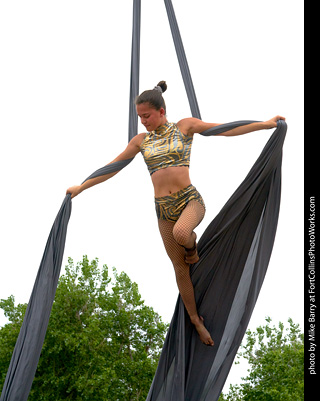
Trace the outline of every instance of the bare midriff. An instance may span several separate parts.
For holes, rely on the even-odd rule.
[[[189,167],[185,166],[173,166],[158,170],[151,175],[151,177],[154,187],[154,193],[156,198],[170,195],[177,192],[191,184],[189,173]]]

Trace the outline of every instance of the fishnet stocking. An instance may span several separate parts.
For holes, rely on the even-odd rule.
[[[194,244],[196,236],[193,230],[200,223],[204,216],[205,212],[205,208],[197,201],[190,201],[183,211],[177,222],[173,222],[159,219],[159,227],[166,251],[173,264],[175,271],[177,283],[181,296],[188,313],[191,318],[197,316],[197,312],[194,295],[194,290],[190,276],[189,266],[185,261],[185,251],[184,247],[191,248]]]

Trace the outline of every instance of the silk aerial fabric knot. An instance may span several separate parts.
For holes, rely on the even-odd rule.
[[[190,166],[190,161],[191,149],[193,138],[185,135],[179,130],[176,124],[168,122],[155,130],[147,133],[140,147],[143,156],[148,168],[150,175],[152,175],[157,170],[173,166]]]

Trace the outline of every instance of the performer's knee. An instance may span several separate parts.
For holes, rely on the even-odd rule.
[[[184,227],[178,224],[176,224],[173,229],[173,236],[175,240],[178,244],[182,246],[186,246],[189,242],[191,233]]]

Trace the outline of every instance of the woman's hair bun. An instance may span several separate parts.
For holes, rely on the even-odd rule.
[[[165,81],[161,81],[156,85],[160,87],[161,87],[163,93],[164,92],[167,90],[167,85]]]
[[[160,110],[162,107],[166,112],[166,107],[164,99],[161,94],[167,89],[166,81],[160,81],[157,86],[150,90],[147,90],[143,92],[138,96],[137,96],[135,100],[135,104],[138,105],[145,103],[147,103],[156,110]]]

